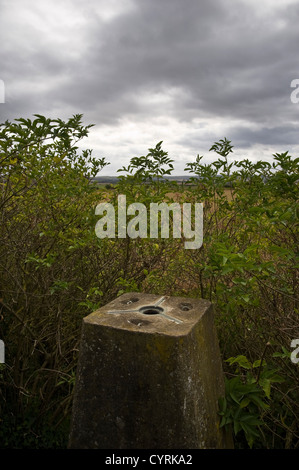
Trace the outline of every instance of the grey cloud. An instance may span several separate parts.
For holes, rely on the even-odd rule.
[[[247,148],[251,147],[255,144],[264,144],[268,146],[269,142],[274,146],[284,146],[286,151],[290,146],[298,144],[298,126],[293,125],[271,127],[263,127],[257,130],[251,130],[253,129],[239,127],[232,129],[230,137],[237,145],[238,147]]]
[[[100,17],[97,1],[81,2],[77,1],[57,2],[66,5],[71,16],[72,10],[82,16],[82,22],[65,32],[57,26],[62,38],[51,37],[51,30],[43,34],[43,7],[39,6],[36,28],[24,25],[21,34],[15,29],[15,40],[0,50],[1,75],[6,84],[8,99],[4,107],[0,107],[0,120],[38,113],[66,117],[71,113],[83,112],[85,119],[99,126],[118,126],[120,121],[127,117],[136,122],[158,116],[168,116],[182,122],[193,124],[195,119],[225,119],[232,124],[230,137],[246,149],[255,144],[276,145],[297,145],[298,107],[290,102],[290,83],[293,78],[299,78],[298,55],[299,32],[298,28],[299,6],[296,2],[286,7],[282,1],[281,9],[269,9],[267,16],[252,8],[253,2],[238,2],[232,7],[222,0],[211,1],[185,0],[135,0],[134,7],[108,21]],[[197,138],[191,131],[189,147],[195,149],[196,143],[205,143],[211,138],[210,144],[219,137],[212,130],[199,133]],[[154,96],[158,93],[171,96],[169,102],[144,100],[144,96]],[[13,22],[1,25],[3,43],[6,30],[16,27]],[[35,9],[36,2],[27,0],[26,4]],[[188,141],[187,136],[177,139],[182,143]],[[259,125],[259,131],[251,129],[254,123]],[[48,1],[47,11],[51,10],[49,5],[57,3]],[[235,121],[243,123],[234,126]]]

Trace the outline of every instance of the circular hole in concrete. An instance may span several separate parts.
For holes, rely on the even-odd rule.
[[[188,311],[192,309],[192,304],[190,303],[181,303],[179,307],[180,307],[180,309],[184,311]]]
[[[162,307],[154,306],[144,306],[139,309],[139,312],[146,315],[152,315],[159,314],[163,313],[164,309]]]
[[[135,297],[133,297],[127,300],[124,300],[120,303],[124,304],[129,305],[132,303],[136,303],[135,302],[139,301],[139,298]]]

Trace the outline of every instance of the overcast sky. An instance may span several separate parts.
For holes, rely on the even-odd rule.
[[[101,174],[114,175],[117,168],[128,164],[131,157],[145,155],[148,149],[163,140],[163,147],[175,161],[175,174],[182,174],[186,163],[194,160],[197,154],[204,155],[207,163],[216,155],[208,150],[214,142],[227,136],[234,146],[233,159],[249,158],[254,161],[261,159],[271,160],[271,154],[288,150],[292,156],[299,156],[299,103],[291,102],[291,81],[299,78],[299,2],[287,0],[140,0],[0,0],[0,77],[5,87],[5,102],[0,104],[0,122],[21,117],[30,117],[37,113],[53,118],[67,119],[77,113],[83,114],[84,124],[95,124],[88,138],[82,142],[82,147],[93,149],[94,156],[105,157],[112,164]]]

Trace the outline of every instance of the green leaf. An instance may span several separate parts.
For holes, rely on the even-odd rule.
[[[261,360],[259,359],[255,361],[254,361],[252,365],[252,368],[256,368],[261,366]],[[263,366],[266,365],[266,361],[263,360]]]
[[[226,262],[227,264],[228,258],[225,256],[223,256],[222,261],[222,266],[225,266]]]
[[[251,401],[250,398],[247,397],[243,399],[240,404],[240,408],[245,408],[250,402]]]
[[[262,409],[267,410],[269,407],[269,405],[263,401],[260,397],[255,394],[254,394],[250,396],[252,402]]]
[[[270,398],[271,385],[271,381],[270,380],[265,378],[261,378],[259,381],[260,384],[263,390],[264,391],[267,398]]]
[[[226,360],[227,363],[228,361],[230,365],[237,363],[240,367],[247,369],[251,369],[252,367],[252,365],[248,359],[243,355],[238,355],[240,356],[232,357]]]

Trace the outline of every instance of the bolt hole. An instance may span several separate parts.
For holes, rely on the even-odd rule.
[[[193,308],[191,303],[181,303],[180,306],[179,306],[182,311],[188,311],[192,309]]]
[[[163,308],[154,306],[144,306],[146,307],[141,307],[139,310],[140,313],[147,315],[152,315],[161,314],[164,310]]]

